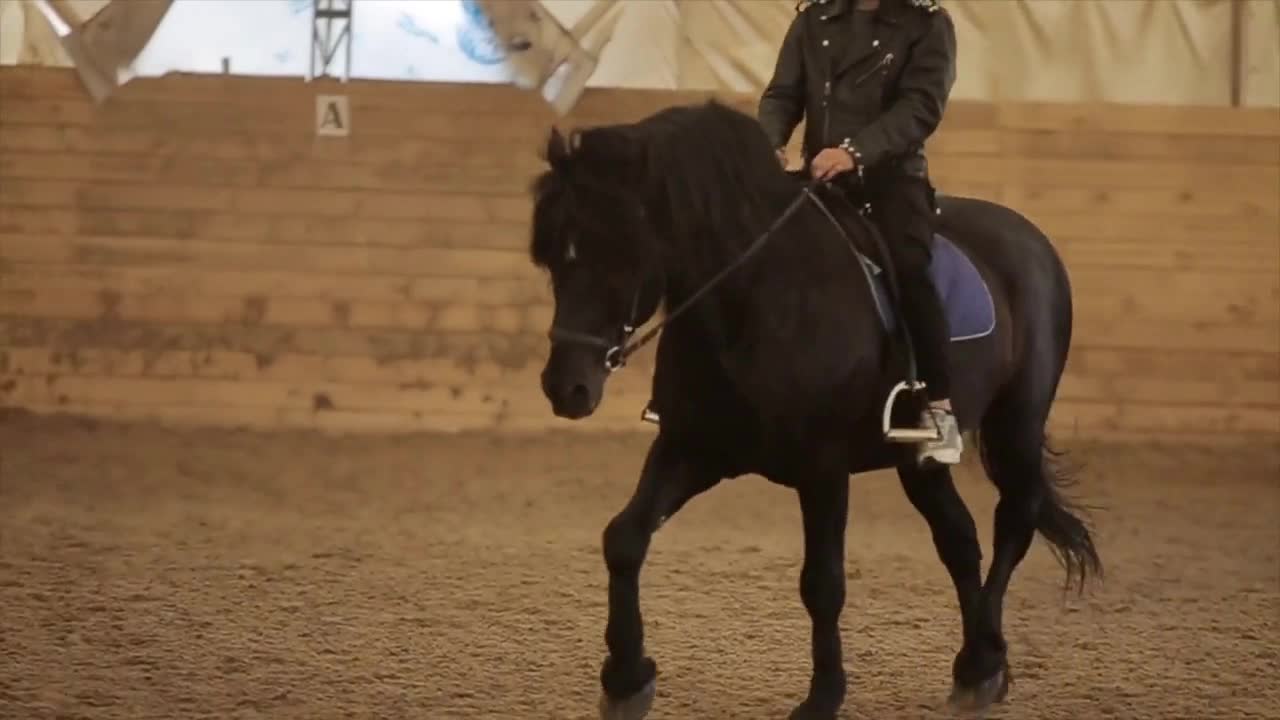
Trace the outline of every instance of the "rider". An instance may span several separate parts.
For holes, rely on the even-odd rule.
[[[923,144],[938,126],[955,79],[956,41],[953,21],[937,0],[809,0],[791,23],[779,52],[774,74],[759,103],[758,118],[785,166],[785,146],[802,117],[807,118],[803,147],[805,163],[813,177],[843,181],[856,169],[866,180],[873,213],[890,250],[899,281],[902,306],[930,404],[921,416],[921,428],[940,428],[941,438],[921,444],[918,460],[958,464],[964,446],[951,405],[947,359],[949,346],[948,325],[937,293],[928,273],[935,206]]]

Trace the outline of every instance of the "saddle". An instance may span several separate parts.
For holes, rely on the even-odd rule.
[[[852,212],[834,213],[827,207],[820,208],[844,236],[867,278],[874,304],[883,327],[893,340],[892,349],[898,356],[896,364],[904,366],[906,378],[891,388],[882,412],[882,430],[886,441],[902,443],[914,443],[937,439],[937,429],[921,429],[912,425],[894,427],[893,422],[897,399],[904,391],[919,397],[927,387],[918,378],[915,349],[900,309],[899,293],[891,255],[877,226],[868,216],[872,209],[869,203],[856,204],[844,189],[825,186],[818,191],[820,205],[832,204]],[[931,261],[928,274],[936,289],[948,324],[950,341],[954,343],[986,337],[994,331],[996,320],[994,302],[988,286],[971,259],[948,238],[935,231],[931,245]],[[916,407],[908,417],[915,417],[922,407]],[[854,228],[852,223],[863,223],[863,228]],[[867,238],[869,242],[859,243],[858,238]]]

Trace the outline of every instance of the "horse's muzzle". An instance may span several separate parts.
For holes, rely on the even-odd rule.
[[[592,388],[589,380],[572,378],[544,370],[541,379],[542,389],[550,404],[553,414],[564,419],[575,420],[586,418],[593,414],[599,403],[602,388]]]

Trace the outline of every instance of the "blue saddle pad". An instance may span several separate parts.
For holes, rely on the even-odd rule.
[[[973,263],[952,241],[939,234],[934,234],[930,275],[941,300],[948,323],[951,342],[957,342],[985,337],[993,332],[996,324],[994,302],[989,288]],[[862,260],[874,293],[877,309],[886,330],[893,331],[897,323],[894,305],[881,268],[863,255]]]

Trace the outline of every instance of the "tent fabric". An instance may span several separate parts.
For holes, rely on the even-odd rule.
[[[1232,4],[1242,3],[1241,100],[1247,106],[1280,107],[1280,0],[943,0],[956,22],[960,49],[956,99],[1004,101],[1112,102],[1225,106],[1232,101],[1233,50]],[[778,43],[795,13],[795,0],[541,0],[541,7],[568,29],[605,3],[611,5],[606,38],[588,86],[757,92],[771,73]],[[310,0],[176,0],[155,34],[165,52],[147,50],[142,75],[171,71],[219,72],[221,56],[230,56],[232,72],[251,74],[295,74],[309,56]],[[352,76],[428,81],[509,82],[514,75],[503,63],[480,57],[473,0],[356,0]],[[56,37],[29,0],[0,0],[0,63],[71,64]],[[82,21],[109,5],[124,19],[147,0],[58,0],[58,5]],[[235,43],[208,18],[227,13],[234,15]],[[249,23],[248,13],[273,20]]]

